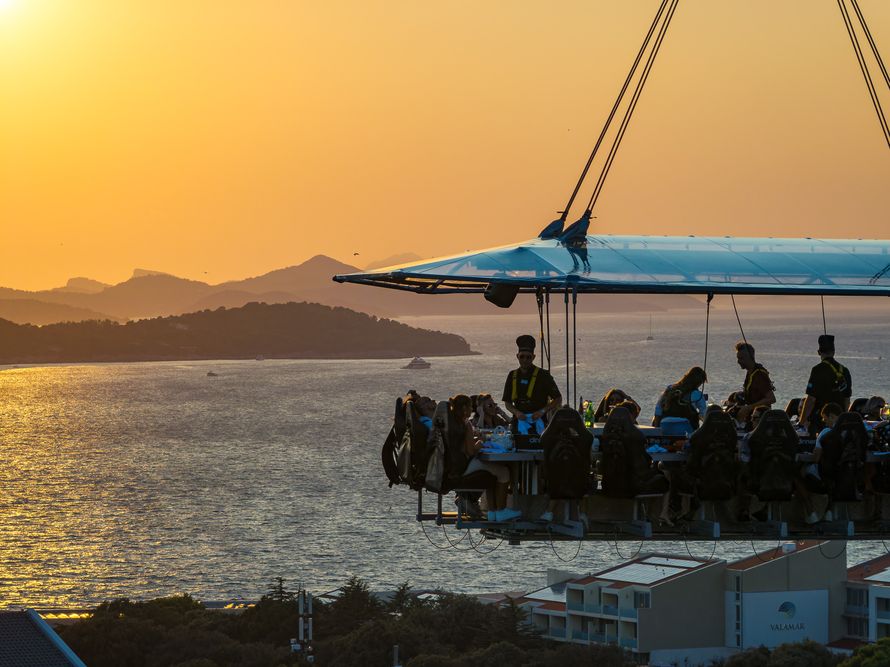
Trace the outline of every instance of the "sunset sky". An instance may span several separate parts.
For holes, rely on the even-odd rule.
[[[360,265],[403,251],[432,256],[530,239],[563,207],[659,3],[655,0],[544,2],[221,0],[0,0],[0,285],[30,289],[56,287],[75,275],[119,283],[137,266],[213,282],[263,273],[322,253]],[[598,205],[592,233],[759,235],[886,238],[890,195],[890,156],[834,0],[682,0]],[[859,0],[885,61],[890,62],[890,1]],[[889,113],[890,96],[876,67],[872,69]]]

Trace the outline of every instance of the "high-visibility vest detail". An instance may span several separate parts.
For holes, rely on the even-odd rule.
[[[519,396],[518,383],[519,369],[515,369],[512,373],[512,388],[511,401],[515,403]],[[536,365],[533,372],[526,391],[525,399],[530,399],[532,395],[539,369]]]

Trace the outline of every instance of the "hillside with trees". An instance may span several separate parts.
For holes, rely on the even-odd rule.
[[[399,646],[400,663],[406,667],[632,667],[638,663],[633,654],[615,646],[569,644],[545,639],[526,623],[526,612],[510,600],[500,604],[484,604],[474,597],[444,592],[421,599],[406,581],[385,603],[370,592],[367,582],[352,576],[332,601],[317,600],[314,611],[314,664],[336,667],[367,667],[392,664],[393,646]],[[299,654],[290,653],[289,642],[297,633],[299,615],[296,594],[287,590],[279,578],[261,600],[241,613],[226,613],[210,609],[187,595],[136,603],[125,599],[102,603],[89,619],[57,629],[65,642],[91,667],[114,667],[125,664],[134,667],[268,667],[311,664]],[[762,647],[745,650],[723,660],[713,659],[710,667],[884,667],[890,658],[890,637],[859,648],[848,658],[811,641],[782,645],[772,650]]]
[[[472,354],[468,344],[461,336],[417,328],[340,307],[331,307],[310,303],[263,304],[251,303],[239,308],[208,310],[183,315],[134,321],[123,324],[107,321],[94,321],[55,324],[39,327],[0,320],[0,364],[221,359],[284,358],[397,358],[417,356],[447,356]]]

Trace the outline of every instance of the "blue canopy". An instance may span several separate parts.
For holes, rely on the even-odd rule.
[[[762,238],[636,236],[591,235],[579,243],[564,243],[556,239],[536,239],[523,243],[359,273],[335,276],[333,280],[433,294],[482,292],[490,284],[512,285],[524,293],[541,288],[601,293],[631,293],[873,295],[890,296],[890,242],[883,240],[843,240]]]

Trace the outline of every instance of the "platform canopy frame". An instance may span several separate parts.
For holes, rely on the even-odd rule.
[[[890,240],[840,240],[801,238],[769,238],[589,235],[580,242],[565,243],[557,239],[535,239],[527,242],[365,272],[333,276],[335,281],[411,291],[426,294],[481,293],[492,285],[509,286],[521,292],[535,292],[542,288],[560,292],[649,294],[666,293],[701,294],[766,294],[785,295],[890,296]]]

